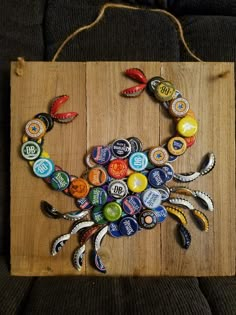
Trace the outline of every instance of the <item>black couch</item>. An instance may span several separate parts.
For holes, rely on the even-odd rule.
[[[235,277],[189,278],[176,277],[138,278],[128,277],[124,278],[66,277],[43,278],[13,277],[9,275],[10,196],[9,192],[10,182],[9,178],[10,170],[9,162],[10,156],[10,96],[9,69],[10,61],[22,56],[27,60],[51,60],[57,48],[67,35],[80,26],[92,22],[97,15],[100,7],[106,1],[86,0],[26,0],[20,1],[12,0],[4,1],[0,1],[0,120],[1,124],[0,161],[0,283],[0,314],[93,314],[232,314],[236,314],[236,286]],[[134,11],[109,9],[99,25],[70,42],[57,60],[64,61],[127,60],[170,61],[191,61],[179,39],[178,33],[170,19],[163,15],[146,11]],[[192,50],[204,61],[235,61],[236,53],[236,0],[193,0],[173,1],[157,0],[135,1],[130,0],[125,3],[149,7],[165,8],[177,16],[181,21],[187,42]]]

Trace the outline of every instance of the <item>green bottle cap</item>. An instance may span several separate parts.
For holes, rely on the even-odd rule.
[[[122,209],[120,205],[118,203],[114,202],[109,202],[111,203],[108,203],[104,206],[103,211],[104,216],[108,221],[112,222],[116,221],[121,217],[122,213]]]

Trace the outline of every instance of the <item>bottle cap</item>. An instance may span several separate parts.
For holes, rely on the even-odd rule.
[[[111,152],[110,147],[106,146],[97,146],[95,147],[94,147],[91,153],[91,155],[93,159],[97,164],[101,164],[102,165],[106,164],[110,161],[112,154],[111,156]]]
[[[156,87],[161,81],[165,81],[164,80],[163,78],[159,76],[156,76],[152,78],[148,81],[147,85],[148,93],[149,91],[151,95],[154,94]]]
[[[114,141],[111,146],[112,152],[112,153],[116,158],[120,158],[123,159],[129,156],[131,152],[131,145],[129,141],[125,139],[118,139]]]
[[[153,209],[157,217],[157,223],[162,223],[167,218],[168,214],[168,213],[164,206],[163,205],[159,205],[158,207]]]
[[[147,178],[146,176],[140,173],[133,173],[128,177],[127,184],[128,188],[133,192],[139,193],[145,190],[147,186],[148,183]]]
[[[142,147],[143,145],[141,141],[141,140],[136,137],[130,137],[126,140],[128,140],[131,146],[131,153],[138,152],[142,151]]]
[[[153,209],[157,207],[161,204],[161,195],[159,191],[155,189],[151,188],[148,188],[143,192],[141,196],[143,205],[149,209]]]
[[[107,200],[107,194],[105,190],[99,187],[96,187],[91,189],[88,195],[88,198],[91,204],[95,206],[101,206],[105,204]]]
[[[130,168],[134,170],[135,171],[140,171],[138,172],[144,171],[148,164],[148,159],[146,155],[142,152],[135,152],[131,154],[129,158],[129,162]]]
[[[155,227],[157,224],[157,217],[154,211],[150,210],[145,210],[141,212],[139,216],[139,223],[140,227],[147,229],[151,229]]]
[[[105,168],[101,166],[97,166],[89,170],[88,175],[88,180],[92,185],[97,186],[101,186],[105,184],[107,180],[108,176]]]
[[[36,140],[32,139],[32,141],[36,141],[38,144],[42,146],[44,141],[44,138],[41,138]],[[30,140],[29,139],[29,138],[25,133],[22,137],[22,143],[24,143]]]
[[[174,117],[181,118],[179,117],[184,117],[187,113],[190,107],[189,102],[184,98],[176,98],[170,102],[169,109],[170,114]]]
[[[125,213],[129,215],[134,215],[140,212],[142,208],[142,203],[139,197],[135,195],[129,195],[123,200],[122,207]]]
[[[51,176],[51,184],[52,188],[58,191],[62,191],[66,189],[69,186],[70,182],[70,177],[68,173],[64,171],[59,170],[54,172],[53,172]]]
[[[173,155],[168,151],[168,156],[169,154],[168,161],[170,163],[171,163],[177,160],[178,158],[178,156],[174,155]],[[167,150],[168,150],[167,145],[167,143],[166,143],[162,146]]]
[[[185,142],[184,138],[180,137],[176,136],[178,137],[174,137],[169,140],[167,145],[168,149],[168,151],[172,154],[177,156],[181,155],[186,151],[187,147],[186,140]]]
[[[165,184],[167,180],[167,175],[165,171],[161,168],[154,168],[149,172],[148,179],[149,183],[152,187],[157,188]]]
[[[26,135],[32,139],[34,139],[36,140],[43,137],[46,132],[46,126],[44,122],[42,120],[38,119],[35,119],[28,121],[25,127],[25,131]]]
[[[81,178],[78,178],[74,180],[70,183],[69,190],[72,196],[76,198],[83,198],[87,196],[89,192],[90,188],[89,184],[85,179]]]
[[[155,92],[155,98],[156,96],[157,100],[164,102],[164,101],[168,101],[172,99],[175,92],[175,88],[173,84],[171,82],[163,80],[164,81],[159,82],[159,84],[157,84],[156,88],[154,94]]]
[[[90,168],[93,168],[94,166],[98,166],[97,165],[92,158],[91,153],[88,153],[85,157],[85,161],[86,165]]]
[[[185,138],[186,144],[187,144],[187,148],[190,148],[196,141],[196,137],[194,136],[189,137]]]
[[[40,156],[41,152],[41,147],[37,142],[33,141],[28,141],[22,144],[21,151],[22,155],[25,159],[30,161],[35,160]]]
[[[180,135],[184,137],[190,137],[195,135],[198,129],[198,124],[196,120],[197,119],[192,118],[192,117],[187,115],[187,116],[181,119],[177,124],[177,130]]]
[[[108,190],[108,194],[114,198],[117,199],[123,199],[128,193],[128,188],[125,182],[121,180],[114,180],[109,183]]]
[[[119,230],[121,234],[121,235],[126,236],[131,236],[135,234],[138,230],[138,224],[136,220],[132,217],[126,216],[120,221],[119,226]]]
[[[174,174],[174,170],[172,166],[173,165],[171,165],[168,163],[166,163],[163,167],[162,165],[162,169],[165,171],[166,175],[166,182],[171,181],[173,178]]]
[[[88,198],[79,198],[81,199],[76,199],[75,202],[76,205],[79,209],[84,210],[89,210],[93,208],[93,205],[89,202]]]
[[[91,214],[93,221],[97,224],[106,224],[108,222],[105,218],[103,214],[103,206],[98,206],[94,207]]]
[[[116,179],[121,179],[125,177],[126,177],[128,168],[127,163],[126,161],[119,159],[115,159],[110,162],[108,166],[108,174],[112,177]]]
[[[169,199],[170,195],[170,189],[165,185],[159,187],[156,189],[160,192],[161,196],[161,200],[163,201],[167,201],[165,200]]]
[[[50,159],[42,158],[38,158],[40,159],[36,160],[33,166],[33,171],[37,177],[45,178],[51,175],[54,171],[55,166],[52,160]]]
[[[46,131],[48,132],[53,128],[54,124],[54,122],[50,114],[46,113],[40,113],[34,116],[36,117],[33,118],[37,118],[43,121],[46,127]]]
[[[109,233],[112,237],[117,238],[122,237],[122,235],[119,230],[119,227],[117,222],[111,222],[108,227],[108,231]]]
[[[166,149],[162,147],[154,147],[149,150],[149,158],[152,164],[156,165],[157,166],[161,166],[165,164],[168,160],[169,156],[168,157],[168,153]]]
[[[118,203],[114,202],[110,202],[105,205],[103,209],[103,214],[106,219],[110,222],[112,222],[116,221],[121,217],[122,213],[122,209],[120,205]]]

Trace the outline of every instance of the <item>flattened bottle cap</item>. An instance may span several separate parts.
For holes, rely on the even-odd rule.
[[[129,162],[130,168],[134,170],[135,171],[140,171],[138,172],[144,171],[148,164],[148,159],[146,155],[142,152],[135,152],[131,154],[129,158]]]
[[[108,222],[104,216],[103,211],[103,207],[101,206],[97,206],[95,207],[94,207],[91,214],[94,222],[97,224],[106,224]]]
[[[179,117],[177,118],[184,117],[186,115],[189,110],[190,106],[188,101],[184,98],[176,98],[170,102],[169,109],[170,114],[174,117]]]
[[[51,178],[51,184],[52,188],[58,191],[62,191],[66,189],[69,186],[70,182],[70,177],[68,173],[60,170],[52,173]]]
[[[198,124],[196,120],[197,119],[192,118],[192,117],[187,115],[187,116],[181,119],[177,124],[177,130],[180,135],[184,137],[191,137],[195,135],[198,129]]]
[[[127,216],[122,219],[121,220],[119,224],[119,229],[120,233],[124,236],[131,236],[135,234],[138,230],[138,224],[136,220],[132,217]]]
[[[187,144],[187,148],[191,147],[196,141],[196,137],[194,136],[189,137],[185,138],[186,144]]]
[[[149,150],[149,159],[151,162],[153,164],[157,166],[161,166],[165,164],[168,160],[169,156],[168,157],[168,153],[166,149],[162,147],[154,147]]]
[[[155,227],[157,224],[157,217],[154,211],[150,210],[145,210],[141,212],[139,216],[139,225],[143,228],[147,229],[151,229]]]
[[[45,123],[46,129],[47,133],[48,132],[53,128],[54,124],[54,122],[50,114],[46,113],[41,113],[37,114],[34,118],[37,118],[41,120]]]
[[[133,192],[139,193],[145,190],[148,184],[148,181],[146,176],[140,173],[133,173],[128,177],[127,184],[129,189]]]
[[[122,235],[119,230],[119,227],[117,222],[111,222],[108,227],[108,232],[112,237],[117,238],[122,237]]]
[[[129,141],[125,139],[118,139],[113,142],[111,147],[112,151],[112,153],[115,157],[123,159],[127,158],[130,155],[131,151],[131,145]]]
[[[142,151],[142,145],[143,147],[141,140],[136,137],[131,137],[127,139],[131,145],[131,153]]]
[[[171,165],[168,163],[166,163],[163,167],[162,165],[162,169],[165,171],[166,175],[166,180],[167,182],[172,180],[174,175],[174,170],[172,166],[173,165]]]
[[[98,164],[102,165],[106,164],[110,161],[111,157],[112,156],[111,151],[109,146],[97,146],[95,147],[94,147],[91,153],[91,155],[94,161]]]
[[[40,145],[34,141],[28,141],[22,144],[21,151],[22,155],[25,159],[30,161],[35,160],[40,156],[42,150]]]
[[[86,165],[90,168],[92,168],[97,165],[93,159],[92,160],[92,156],[91,153],[88,153],[85,157],[85,161]]]
[[[163,205],[159,205],[157,208],[153,209],[157,217],[157,223],[162,223],[167,218],[168,214],[168,213],[164,206]]]
[[[44,122],[42,120],[38,119],[35,119],[28,121],[25,127],[25,131],[26,135],[32,139],[34,139],[36,140],[43,137],[46,132],[46,126]]]
[[[116,179],[121,179],[125,177],[127,177],[126,176],[128,169],[127,163],[123,160],[119,159],[115,159],[110,162],[108,166],[108,174],[112,177]]]
[[[149,182],[152,187],[157,188],[165,184],[167,180],[167,175],[165,171],[161,168],[154,168],[149,172],[148,179]]]
[[[161,195],[159,191],[155,189],[151,188],[149,188],[143,192],[141,197],[143,205],[149,209],[153,209],[157,207],[161,204]]]
[[[125,182],[121,180],[114,180],[109,183],[108,190],[108,194],[114,198],[117,199],[123,199],[128,193],[128,188]]]
[[[165,185],[159,187],[156,189],[160,192],[161,196],[161,200],[163,201],[167,201],[165,200],[169,199],[170,195],[170,189]]]
[[[69,190],[72,196],[76,198],[83,198],[87,196],[89,192],[90,188],[89,184],[86,180],[82,178],[79,178],[72,181],[69,187]]]
[[[92,205],[97,206],[101,206],[105,204],[107,200],[107,194],[105,190],[99,187],[96,187],[91,189],[88,195],[88,198]]]
[[[154,94],[156,87],[161,81],[165,81],[164,80],[163,78],[159,76],[156,76],[152,78],[148,81],[147,86],[148,92],[150,92],[150,94]]]
[[[79,198],[81,199],[76,199],[75,202],[76,205],[79,209],[84,210],[89,210],[93,208],[93,206],[88,199],[89,198]]]
[[[89,170],[88,175],[88,180],[92,185],[97,186],[101,186],[105,184],[107,180],[108,176],[105,168],[101,167],[100,165]]]
[[[129,195],[123,200],[122,207],[125,213],[129,215],[134,215],[140,212],[142,208],[142,203],[139,197],[134,195]]]
[[[177,156],[181,155],[186,151],[187,147],[186,141],[181,137],[174,137],[169,140],[167,145],[168,149],[168,151],[172,154]]]
[[[121,218],[122,213],[122,209],[120,205],[118,203],[114,202],[110,202],[105,205],[103,209],[103,214],[106,219],[110,222],[118,221],[117,220]]]
[[[173,84],[171,82],[167,81],[163,80],[165,81],[162,81],[158,84],[157,85],[154,94],[155,92],[155,97],[160,101],[168,101],[172,99],[175,92],[175,88]]]
[[[37,177],[45,178],[51,175],[54,171],[55,166],[52,160],[50,159],[42,158],[38,158],[40,159],[36,160],[33,166],[33,171]]]

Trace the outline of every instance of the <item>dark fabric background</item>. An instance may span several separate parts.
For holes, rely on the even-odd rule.
[[[22,56],[27,60],[51,60],[56,50],[66,36],[80,26],[91,23],[95,19],[104,0],[20,0],[0,1],[0,162],[0,255],[6,255],[0,258],[0,314],[101,314],[199,314],[230,315],[236,314],[236,286],[235,277],[193,278],[95,278],[85,277],[80,279],[73,277],[37,278],[9,277],[10,191],[10,84],[9,75],[10,61]],[[101,23],[91,30],[83,33],[68,44],[58,60],[62,61],[134,60],[167,61],[178,61],[191,60],[179,40],[178,33],[170,19],[160,14],[141,11],[130,11],[109,9]],[[183,26],[186,40],[193,51],[202,59],[208,61],[235,61],[236,51],[236,43],[235,0],[192,0],[131,0],[122,2],[129,4],[137,4],[143,7],[154,7],[167,8],[178,15]]]

